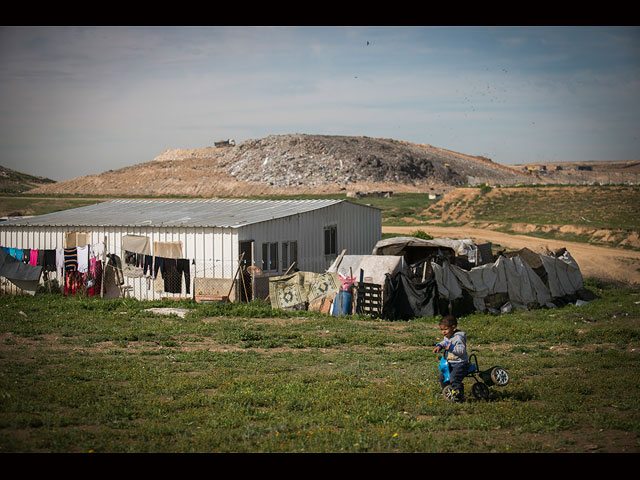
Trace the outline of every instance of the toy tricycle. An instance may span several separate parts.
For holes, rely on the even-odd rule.
[[[479,400],[488,400],[489,396],[489,391],[488,387],[493,385],[502,386],[506,386],[509,382],[510,377],[507,371],[503,368],[499,366],[495,366],[487,370],[480,371],[478,366],[477,357],[474,353],[469,356],[469,369],[465,377],[471,377],[476,381],[472,386],[472,394]],[[448,383],[450,379],[449,365],[444,356],[440,356],[439,369],[443,375],[443,382],[446,384],[442,391],[443,397],[448,401],[454,401],[456,393]]]

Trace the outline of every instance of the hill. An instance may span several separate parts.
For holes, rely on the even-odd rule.
[[[43,177],[30,175],[7,168],[0,165],[0,193],[21,193],[45,185],[49,185],[55,183],[54,180]]]
[[[439,201],[431,205],[420,215],[424,218],[429,218],[428,223],[444,225],[464,225],[493,230],[549,238],[581,241],[586,243],[636,249],[640,249],[640,188],[631,185],[589,186],[566,186],[504,187],[485,190],[478,188],[461,188],[450,191]]]
[[[556,162],[534,163],[512,165],[508,166],[518,173],[528,175],[529,179],[526,183],[567,184],[621,184],[638,185],[640,180],[640,161],[583,161],[579,162]]]
[[[511,184],[528,180],[527,174],[495,163],[486,158],[462,154],[424,144],[415,144],[397,140],[366,137],[288,134],[247,141],[235,146],[167,150],[153,160],[128,167],[37,187],[31,193],[55,194],[169,196],[244,196],[301,193],[314,194],[343,193],[364,191],[424,192],[428,191],[443,192],[457,186],[481,183],[498,184]]]

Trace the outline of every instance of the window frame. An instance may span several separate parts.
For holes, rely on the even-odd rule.
[[[338,248],[337,233],[337,227],[336,223],[331,225],[325,226],[323,231],[324,235],[324,256],[332,256],[337,255]]]
[[[263,266],[262,270],[265,272],[279,272],[279,261],[278,242],[262,242],[262,262]],[[275,255],[275,259],[273,258]]]
[[[297,265],[298,259],[298,244],[297,240],[282,241],[281,251],[281,255],[282,271],[286,271],[291,265],[295,261]]]

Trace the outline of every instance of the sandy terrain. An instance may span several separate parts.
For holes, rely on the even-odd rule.
[[[409,234],[419,229],[436,238],[451,238],[456,239],[471,238],[477,243],[490,242],[497,245],[511,249],[520,249],[525,247],[537,252],[547,249],[553,251],[565,247],[578,263],[584,277],[593,277],[640,285],[640,252],[636,251],[596,246],[580,243],[539,238],[522,235],[512,235],[483,229],[464,227],[440,227],[428,226],[392,227],[383,227],[383,233],[396,233]]]

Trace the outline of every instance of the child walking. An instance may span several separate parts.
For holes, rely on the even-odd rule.
[[[450,383],[455,395],[455,401],[463,401],[464,397],[464,391],[463,380],[467,373],[469,368],[469,358],[466,346],[466,332],[457,329],[457,319],[451,315],[447,315],[440,320],[439,326],[444,338],[442,342],[438,343],[433,350],[433,354],[444,350],[444,356],[449,365],[450,371]],[[447,384],[444,380],[442,372],[439,378],[441,388],[444,388]]]

